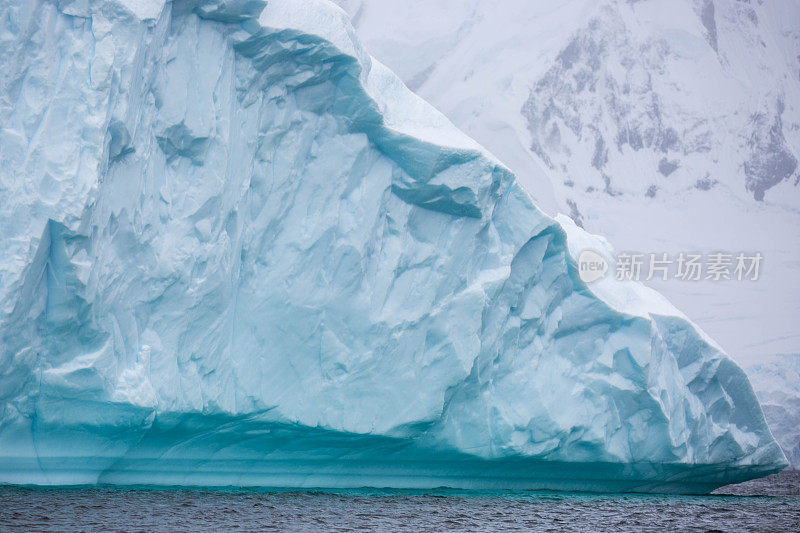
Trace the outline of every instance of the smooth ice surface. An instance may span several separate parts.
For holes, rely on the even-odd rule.
[[[343,11],[324,1],[189,0],[160,4],[99,0],[80,3],[82,12],[68,12],[65,2],[0,3],[0,55],[7,68],[0,72],[0,228],[0,482],[49,484],[112,483],[213,485],[454,487],[707,492],[720,485],[773,472],[786,465],[746,376],[720,349],[659,295],[644,287],[607,280],[588,287],[579,280],[572,255],[586,246],[610,255],[609,245],[564,219],[558,223],[538,210],[507,169],[415,95],[362,49]]]

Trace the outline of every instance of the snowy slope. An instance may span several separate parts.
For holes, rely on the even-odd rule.
[[[3,229],[0,295],[0,482],[52,484],[98,483],[192,485],[478,487],[707,492],[716,486],[773,472],[786,465],[745,374],[717,345],[653,290],[608,279],[589,286],[581,281],[573,255],[586,245],[610,256],[609,246],[563,218],[555,221],[540,211],[506,168],[364,52],[344,12],[325,1],[188,0],[169,2],[118,0],[42,2],[0,3],[0,55],[9,67],[0,72],[0,225]]]
[[[787,1],[768,2],[644,0],[639,2],[572,0],[549,2],[474,0],[431,2],[411,0],[341,0],[369,51],[399,73],[408,86],[444,112],[457,125],[507,163],[545,211],[567,213],[588,230],[605,235],[618,251],[676,255],[682,252],[761,252],[764,258],[759,281],[649,281],[743,364],[756,364],[766,354],[800,351],[800,186],[800,3]]]

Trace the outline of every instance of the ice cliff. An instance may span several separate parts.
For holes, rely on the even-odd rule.
[[[794,470],[800,470],[800,354],[782,354],[764,357],[758,362],[745,368],[755,391],[761,403],[768,424]]]
[[[586,247],[610,255],[607,244],[563,219],[553,220],[538,210],[507,169],[419,98],[361,48],[344,13],[328,2],[291,0],[81,0],[0,2],[0,318],[0,482],[70,484],[460,487],[707,492],[717,486],[777,471],[786,465],[744,373],[704,334],[657,294],[644,287],[607,278],[587,286],[578,278],[574,256]]]

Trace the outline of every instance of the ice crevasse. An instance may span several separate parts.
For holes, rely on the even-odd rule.
[[[361,48],[344,13],[327,1],[289,0],[0,0],[0,350],[0,483],[335,487],[432,487],[707,492],[720,485],[772,473],[786,466],[744,373],[715,344],[656,292],[609,277],[588,285],[578,278],[574,256],[587,247],[610,257],[610,246],[564,219],[544,216],[503,165],[419,98]]]

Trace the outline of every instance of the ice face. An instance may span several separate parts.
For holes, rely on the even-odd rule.
[[[770,354],[800,354],[800,283],[796,282],[800,256],[800,120],[800,85],[798,81],[800,46],[800,2],[725,2],[706,0],[582,1],[472,0],[337,0],[352,16],[358,35],[366,47],[402,78],[406,84],[509,166],[545,213],[565,212],[590,232],[602,234],[620,251],[667,254],[758,251],[765,259],[757,283],[722,283],[712,280],[689,283],[652,279],[647,282],[693,319],[745,369],[754,368]],[[791,461],[800,446],[800,412],[790,413],[790,404],[769,402],[764,408],[771,430]],[[790,418],[784,423],[774,416],[778,407]],[[796,371],[789,365],[779,373],[792,376]],[[762,402],[756,376],[750,375]]]
[[[791,469],[800,470],[800,354],[785,354],[765,357],[760,361],[749,366],[745,370],[760,401],[768,424],[790,463]]]
[[[130,9],[130,2],[84,2],[85,15],[69,14],[61,3],[2,4],[2,94],[0,306],[0,482],[64,484],[86,483],[219,485],[540,488],[700,492],[781,469],[785,464],[745,375],[718,347],[660,296],[636,284],[605,279],[588,286],[580,280],[573,257],[586,247],[608,255],[605,242],[539,211],[504,166],[411,92],[362,50],[343,12],[324,1],[174,1],[149,19]]]

